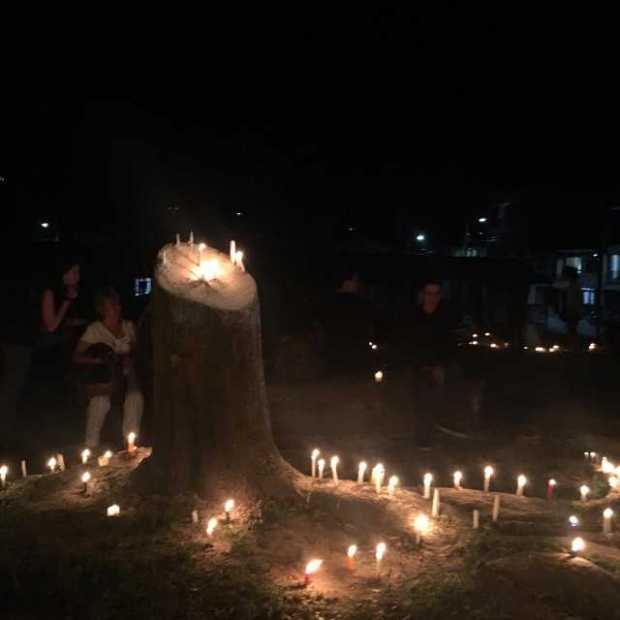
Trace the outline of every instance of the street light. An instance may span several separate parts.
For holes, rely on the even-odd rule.
[[[46,221],[42,221],[41,223],[40,221],[40,226],[45,229],[49,228],[50,223]]]
[[[482,224],[487,222],[487,218],[485,217],[480,217],[479,219],[478,217],[478,222]]]

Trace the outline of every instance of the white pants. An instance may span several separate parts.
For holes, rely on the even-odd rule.
[[[111,400],[109,396],[96,396],[91,398],[88,404],[87,411],[86,434],[85,443],[88,448],[96,448],[99,444],[101,430],[103,426],[107,415],[111,407]],[[124,411],[123,420],[123,436],[125,439],[130,432],[135,432],[139,437],[140,424],[143,411],[144,401],[142,393],[136,381],[131,378],[128,382],[125,398],[123,406]]]

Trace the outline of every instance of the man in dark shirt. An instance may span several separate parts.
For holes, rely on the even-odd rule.
[[[410,369],[415,411],[415,437],[418,447],[427,449],[431,445],[433,428],[439,416],[439,412],[443,399],[443,391],[446,380],[446,371],[455,354],[456,348],[454,329],[455,325],[447,307],[442,301],[441,286],[439,282],[430,279],[425,282],[421,292],[421,299],[411,318],[406,337],[407,356]]]

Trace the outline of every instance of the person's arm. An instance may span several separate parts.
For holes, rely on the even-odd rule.
[[[56,305],[53,291],[48,289],[44,291],[41,304],[41,313],[43,328],[49,333],[55,332],[58,327],[62,322],[69,308],[73,302],[72,298],[64,299],[56,313]]]
[[[73,359],[74,364],[89,364],[91,365],[104,363],[103,360],[85,354],[87,350],[92,344],[83,340],[80,340],[74,352]]]

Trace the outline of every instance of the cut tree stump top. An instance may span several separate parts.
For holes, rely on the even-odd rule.
[[[233,264],[227,255],[208,246],[200,252],[198,244],[181,243],[178,247],[174,244],[167,244],[159,251],[155,277],[158,284],[168,293],[182,299],[222,310],[241,310],[252,304],[257,294],[256,284],[252,276]],[[203,276],[205,266],[216,272],[215,278],[206,280]]]

